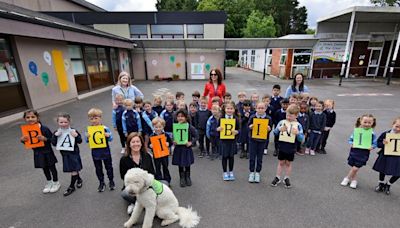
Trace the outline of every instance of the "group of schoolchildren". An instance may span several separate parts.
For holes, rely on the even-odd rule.
[[[126,137],[133,132],[139,132],[145,140],[145,146],[151,151],[150,137],[162,134],[167,136],[172,157],[172,164],[179,167],[180,187],[191,186],[190,167],[194,162],[194,156],[192,147],[198,145],[199,150],[198,158],[208,157],[210,160],[221,159],[223,172],[222,177],[224,181],[235,181],[234,168],[234,156],[240,150],[240,157],[249,159],[249,172],[248,182],[253,183],[259,183],[261,179],[260,174],[262,167],[263,155],[268,155],[269,133],[273,131],[275,148],[273,155],[278,157],[276,175],[270,185],[275,186],[282,182],[286,188],[291,188],[290,177],[292,169],[291,165],[295,155],[313,155],[317,153],[326,154],[325,148],[330,131],[336,120],[333,100],[320,101],[315,97],[311,97],[307,94],[294,94],[287,98],[280,97],[280,85],[273,85],[272,96],[267,94],[260,99],[259,94],[252,93],[249,100],[245,92],[238,92],[238,101],[235,105],[229,92],[222,99],[213,96],[211,110],[207,109],[208,99],[196,91],[192,95],[193,101],[187,106],[182,92],[177,92],[175,96],[168,92],[165,97],[164,106],[161,97],[155,97],[153,103],[136,96],[135,100],[126,99],[121,95],[116,95],[112,116],[113,126],[119,135],[122,148],[121,153],[125,153]],[[45,142],[45,147],[34,148],[34,156],[35,168],[42,168],[48,182],[43,190],[44,193],[59,191],[60,186],[55,165],[57,161],[52,149],[51,144],[55,145],[62,129],[69,129],[76,142],[74,151],[60,151],[63,159],[63,172],[71,172],[71,184],[64,193],[66,197],[75,191],[75,187],[80,188],[83,182],[79,174],[82,167],[78,144],[82,142],[82,138],[79,132],[71,127],[71,117],[65,112],[57,116],[58,130],[53,133],[40,122],[38,113],[34,110],[29,110],[24,113],[24,119],[29,124],[39,124],[43,135],[37,139]],[[106,187],[103,170],[103,163],[109,180],[109,189],[114,191],[115,187],[111,155],[109,144],[113,137],[110,129],[102,124],[102,111],[93,107],[88,113],[90,125],[95,126],[104,126],[107,144],[105,148],[92,149],[92,156],[99,182],[98,192],[103,192]],[[379,172],[379,184],[375,190],[385,192],[389,195],[391,185],[400,177],[400,157],[394,156],[386,156],[381,151],[373,169]],[[357,183],[356,178],[357,171],[367,163],[370,150],[352,148],[347,162],[352,168],[340,185],[356,188]],[[189,123],[189,141],[184,145],[177,145],[172,143],[174,123]],[[168,157],[154,158],[156,173],[155,178],[169,184],[171,180],[168,168]],[[269,119],[267,139],[261,139],[252,137],[253,124],[255,119]],[[386,143],[385,134],[390,133],[400,134],[400,117],[393,122],[393,128],[383,133],[377,141],[374,134],[372,147],[384,148]],[[221,119],[235,119],[235,129],[231,129],[235,139],[224,139],[220,137],[220,132],[225,130],[220,124]],[[375,119],[370,115],[364,115],[357,120],[356,127],[371,128],[375,126]],[[295,142],[280,141],[280,135],[284,133],[295,135]],[[385,175],[393,175],[389,181],[385,182]],[[27,142],[27,137],[21,137],[21,142]],[[89,134],[85,131],[85,139],[90,138]]]

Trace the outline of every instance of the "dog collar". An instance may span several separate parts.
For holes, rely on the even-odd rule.
[[[156,180],[153,180],[153,182],[151,186],[150,186],[156,194],[157,195],[158,195],[162,194],[163,190],[163,185],[160,181]]]

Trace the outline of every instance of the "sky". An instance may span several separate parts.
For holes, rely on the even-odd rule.
[[[306,6],[308,13],[308,23],[310,28],[315,28],[317,19],[323,17],[327,16],[337,11],[339,11],[352,6],[371,6],[370,0],[298,0],[301,6]],[[92,3],[109,11],[156,11],[155,4],[156,0],[85,0]]]

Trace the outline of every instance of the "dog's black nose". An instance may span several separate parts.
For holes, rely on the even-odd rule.
[[[131,195],[135,195],[135,192],[132,190],[130,190],[129,193]]]

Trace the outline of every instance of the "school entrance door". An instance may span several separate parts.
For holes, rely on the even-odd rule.
[[[370,57],[366,76],[373,76],[373,77],[377,76],[378,71],[382,52],[382,48],[374,48],[370,49]]]

